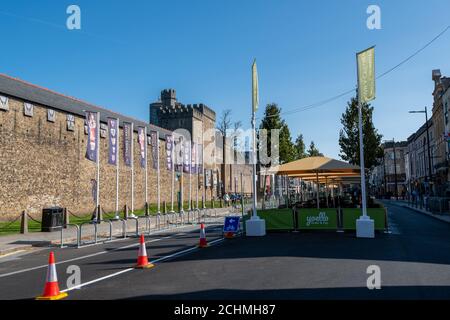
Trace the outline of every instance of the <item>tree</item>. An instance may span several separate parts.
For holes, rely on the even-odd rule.
[[[302,134],[299,134],[295,142],[294,149],[295,147],[295,160],[302,159],[308,156],[305,150],[305,145]]]
[[[340,157],[351,164],[356,165],[360,165],[359,125],[358,114],[358,103],[357,98],[353,97],[347,104],[346,111],[342,114],[341,121],[343,127],[340,131],[339,139],[340,151]],[[370,105],[365,103],[362,107],[363,145],[364,143],[364,158],[365,168],[370,172],[374,167],[380,163],[380,160],[383,156],[383,150],[381,145],[382,137],[374,126],[372,119],[373,109]]]
[[[222,157],[223,165],[221,166],[222,186],[222,194],[225,194],[226,189],[225,188],[225,166],[229,160],[230,169],[234,159],[226,159],[226,153],[228,133],[229,133],[233,125],[234,129],[233,146],[231,147],[235,150],[237,142],[236,133],[242,125],[241,121],[238,121],[233,124],[232,121],[231,116],[232,111],[229,109],[225,109],[222,113],[218,123],[217,124],[217,130],[221,133],[222,139]],[[235,152],[233,157],[235,158]],[[230,176],[230,182],[231,180],[231,174]],[[230,184],[231,187],[231,181]]]
[[[265,110],[264,117],[262,120],[259,129],[267,129],[267,146],[263,146],[267,149],[267,154],[270,158],[271,156],[272,145],[271,132],[272,129],[276,129],[280,130],[279,134],[279,138],[278,145],[274,146],[274,148],[278,148],[279,156],[279,162],[284,163],[289,162],[295,160],[295,149],[292,140],[289,128],[285,121],[281,117],[281,108],[279,108],[277,104],[273,103],[267,105]]]
[[[307,152],[308,156],[311,157],[322,157],[324,156],[318,149],[315,145],[314,141],[311,141],[310,146]]]

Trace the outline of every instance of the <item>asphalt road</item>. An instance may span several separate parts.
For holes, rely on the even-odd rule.
[[[122,272],[139,272],[144,270],[136,270],[132,269],[137,260],[139,239],[134,237],[123,240],[85,247],[79,249],[73,248],[49,248],[41,249],[29,254],[7,257],[0,260],[0,300],[21,299],[32,299],[42,294],[45,282],[49,252],[54,250],[56,259],[59,284],[61,290],[67,290],[67,280],[71,274],[67,272],[69,266],[79,266],[81,273],[81,283],[86,284]],[[159,264],[170,259],[174,256],[185,254],[197,250],[196,246],[199,241],[199,225],[182,228],[175,233],[167,231],[145,237],[148,257],[150,261],[155,261],[158,269]],[[222,238],[221,226],[216,224],[207,224],[206,229],[209,241],[216,241]],[[82,292],[85,288],[76,291]],[[151,272],[149,269],[144,271]]]
[[[376,239],[357,239],[352,233],[286,233],[270,234],[262,238],[243,238],[221,241],[206,249],[192,250],[180,256],[158,263],[155,268],[148,270],[131,270],[91,284],[90,281],[126,270],[135,263],[137,247],[116,250],[127,243],[105,245],[108,253],[58,265],[61,287],[65,288],[64,268],[71,264],[79,264],[82,271],[82,282],[88,284],[80,289],[70,290],[68,299],[197,299],[201,300],[220,299],[419,299],[450,299],[450,225],[406,208],[388,204],[389,220],[393,232],[389,234],[377,234]],[[31,263],[28,255],[11,262],[0,263],[0,299],[31,298],[42,291],[45,268],[4,277],[5,272],[11,271],[11,264]],[[198,231],[147,244],[149,254],[156,258],[191,248],[198,240]],[[366,285],[367,269],[371,265],[380,266],[382,286],[381,290],[369,290]],[[65,259],[79,255],[79,251],[68,249],[56,252]],[[46,254],[36,252],[33,257],[35,263],[46,260]],[[208,240],[220,239],[220,232],[209,230]],[[82,254],[89,254],[89,250],[99,251],[95,246]]]

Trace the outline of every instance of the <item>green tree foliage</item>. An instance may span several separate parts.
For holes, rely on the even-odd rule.
[[[324,156],[318,149],[315,145],[314,141],[311,141],[309,148],[307,152],[307,155],[310,157],[322,157]]]
[[[346,110],[342,115],[341,120],[343,127],[340,131],[339,141],[340,149],[340,157],[344,160],[355,165],[360,165],[359,140],[358,113],[358,103],[357,98],[353,97],[348,103]],[[372,119],[373,113],[373,108],[368,104],[362,104],[362,112],[363,136],[365,168],[370,172],[375,166],[379,164],[379,159],[383,157],[383,150],[381,145],[382,137],[374,126]]]
[[[305,145],[304,141],[303,136],[302,134],[299,134],[296,139],[294,147],[295,149],[295,156],[296,160],[301,159],[302,159],[308,156],[308,155],[305,150]]]
[[[289,128],[285,121],[281,117],[281,108],[279,108],[277,104],[273,103],[267,105],[265,111],[264,116],[262,120],[259,129],[267,129],[267,154],[270,158],[272,148],[271,129],[279,129],[279,142],[274,148],[278,148],[279,155],[279,159],[280,163],[284,163],[289,162],[295,160],[295,156],[296,152],[293,144]]]

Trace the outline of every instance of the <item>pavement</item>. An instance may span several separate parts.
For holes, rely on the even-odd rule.
[[[78,289],[68,288],[68,300],[119,299],[163,299],[167,300],[190,299],[196,300],[251,299],[271,300],[286,299],[415,299],[450,299],[450,225],[416,211],[386,201],[391,234],[377,233],[376,239],[357,239],[354,233],[321,232],[273,233],[261,238],[241,237],[229,240],[222,239],[220,223],[208,225],[207,236],[211,246],[205,249],[197,249],[198,229],[192,226],[180,233],[153,235],[147,239],[147,249],[151,260],[156,261],[156,267],[148,270],[132,270],[137,254],[137,238],[78,249],[56,249],[57,267],[61,290],[67,290],[67,268],[71,265],[77,265],[81,271],[81,285]],[[48,249],[40,249],[43,251],[0,259],[0,299],[30,299],[41,293],[44,283]],[[381,271],[381,290],[369,290],[367,286],[368,266],[377,265]]]
[[[448,213],[444,214],[436,214],[421,208],[413,206],[406,201],[401,200],[397,201],[389,200],[385,202],[388,203],[395,205],[399,205],[416,211],[434,218],[445,222],[450,223],[450,216]]]
[[[37,248],[61,243],[61,232],[56,232],[30,232],[26,234],[15,234],[0,236],[0,258],[12,254],[33,251]],[[76,230],[74,226],[70,226],[63,231],[63,243],[72,243],[76,242]],[[81,241],[88,241],[93,238],[94,230],[94,226],[86,223],[82,228]],[[123,236],[123,223],[119,220],[112,223],[112,232],[114,238]],[[228,208],[218,208],[216,209],[208,209],[205,211],[207,215],[226,215],[231,210]],[[109,223],[103,223],[98,225],[98,232],[100,237],[105,237],[109,236]],[[136,234],[136,223],[130,218],[127,223],[127,234]],[[150,224],[151,230],[158,230],[157,222],[155,217],[151,217]],[[146,231],[146,220],[142,218],[139,221],[139,231]],[[175,225],[175,217],[170,217],[170,226]],[[181,222],[180,216],[176,221]],[[190,217],[192,218],[192,213]]]

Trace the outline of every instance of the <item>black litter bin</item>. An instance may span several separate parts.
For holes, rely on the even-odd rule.
[[[42,212],[42,216],[41,231],[43,232],[47,232],[60,231],[64,223],[64,209],[59,207],[54,207],[52,208],[44,208]]]

